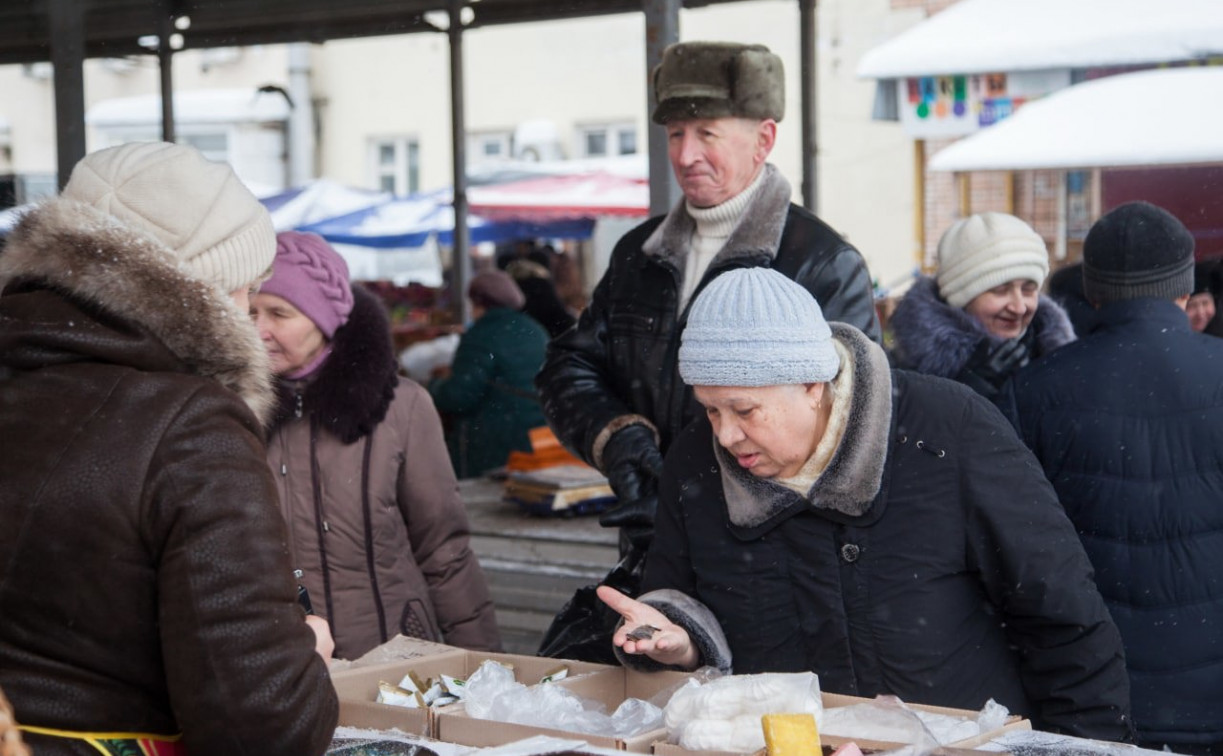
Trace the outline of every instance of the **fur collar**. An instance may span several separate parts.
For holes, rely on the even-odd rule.
[[[834,338],[842,346],[850,364],[849,386],[835,392],[834,404],[848,403],[848,407],[834,406],[834,411],[847,411],[844,433],[827,466],[804,498],[777,482],[756,477],[741,469],[730,454],[713,439],[730,520],[735,527],[750,530],[768,526],[794,511],[804,509],[827,510],[854,518],[866,514],[881,489],[890,433],[892,409],[892,379],[885,352],[859,330],[841,323],[831,323]]]
[[[777,253],[790,205],[791,187],[775,166],[765,163],[760,187],[745,208],[735,228],[723,247],[710,263],[710,269],[733,258],[763,256],[772,259]],[[689,245],[696,223],[686,209],[686,200],[682,197],[643,244],[643,252],[668,262],[681,271],[688,256]]]
[[[383,306],[376,296],[358,285],[352,285],[354,305],[346,324],[337,330],[331,344],[332,351],[313,378],[307,380],[302,396],[303,410],[314,414],[322,426],[347,445],[371,433],[384,419],[398,383],[397,366],[390,337],[390,323]],[[296,397],[302,383],[281,380],[279,385],[277,406],[271,426],[273,430],[290,420],[295,413]]]
[[[240,310],[225,293],[197,279],[177,265],[175,255],[157,240],[87,205],[59,198],[47,201],[25,214],[10,234],[0,260],[0,288],[15,279],[40,281],[74,298],[115,315],[147,331],[180,360],[186,372],[215,381],[238,394],[263,423],[274,401],[268,357],[248,314]]]
[[[981,340],[1002,341],[987,332],[978,320],[960,308],[951,307],[938,296],[936,279],[921,275],[901,300],[890,321],[895,344],[894,355],[898,366],[921,373],[950,378],[958,376]],[[1063,308],[1050,298],[1040,295],[1036,313],[1029,328],[1035,339],[1034,357],[1039,357],[1075,339],[1073,329]]]

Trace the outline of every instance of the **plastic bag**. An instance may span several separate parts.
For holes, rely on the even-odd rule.
[[[487,661],[467,680],[464,699],[467,713],[474,718],[611,737],[631,737],[662,726],[662,711],[657,706],[639,699],[627,699],[609,716],[599,702],[585,699],[557,684],[542,684],[529,687],[515,681],[513,670],[492,661]]]
[[[823,711],[818,678],[814,673],[807,672],[725,676],[703,684],[692,681],[674,693],[664,711],[664,721],[671,741],[691,750],[712,750],[752,752],[766,747],[760,717],[768,713],[812,713],[819,723]]]

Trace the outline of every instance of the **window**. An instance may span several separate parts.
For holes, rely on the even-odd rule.
[[[228,134],[224,132],[214,132],[212,133],[188,133],[176,135],[178,143],[188,145],[198,149],[208,160],[223,162],[228,162],[229,156],[228,141]]]
[[[613,155],[637,154],[637,138],[635,125],[624,123],[603,124],[580,127],[578,151],[582,157],[601,157]]]
[[[510,132],[496,131],[469,134],[467,144],[469,160],[476,162],[507,158],[511,157],[511,148],[512,136]]]
[[[373,140],[372,145],[373,184],[380,190],[402,196],[418,192],[420,187],[420,160],[419,143],[415,137],[393,137]]]

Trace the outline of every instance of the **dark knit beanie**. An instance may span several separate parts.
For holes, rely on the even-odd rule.
[[[660,125],[676,120],[713,119],[727,117],[782,120],[784,113],[784,72],[781,58],[764,46],[722,42],[688,42],[672,44],[664,50],[660,64],[653,71],[655,103],[652,120]]]
[[[1194,285],[1194,238],[1182,223],[1167,211],[1149,203],[1140,201],[1123,204],[1101,217],[1091,228],[1085,240],[1083,250],[1083,282],[1085,298],[1096,304],[1139,298],[1175,299],[1190,293]]]

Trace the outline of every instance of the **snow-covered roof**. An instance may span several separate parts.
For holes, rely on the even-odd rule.
[[[177,90],[173,94],[175,122],[180,124],[229,123],[253,123],[286,120],[290,113],[288,103],[283,96],[275,92],[260,92],[254,89]],[[102,100],[89,108],[86,114],[86,123],[95,127],[108,127],[159,124],[162,118],[160,93]]]
[[[958,141],[935,154],[928,165],[932,170],[951,171],[1055,169],[1223,163],[1223,141],[1219,133],[1223,110],[1223,66],[1201,66],[1150,70],[1113,76],[1077,84],[1030,103],[1005,120]]]
[[[963,0],[865,53],[859,63],[857,75],[867,78],[884,78],[1134,65],[1188,60],[1223,53],[1223,3],[1219,0]]]

